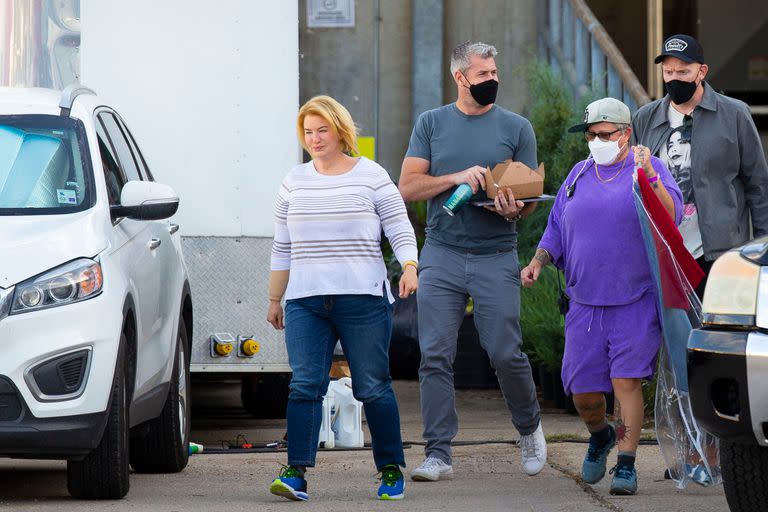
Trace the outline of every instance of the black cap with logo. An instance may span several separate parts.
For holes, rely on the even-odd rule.
[[[697,62],[703,65],[703,49],[697,40],[691,36],[683,34],[677,34],[666,39],[663,45],[661,54],[656,57],[654,62],[658,64],[666,57],[674,57],[689,63]]]

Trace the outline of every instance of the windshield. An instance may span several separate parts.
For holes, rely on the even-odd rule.
[[[94,196],[92,174],[89,164],[84,126],[80,121],[67,117],[47,115],[20,115],[16,116],[0,116],[0,215],[62,214],[85,210],[92,205]]]

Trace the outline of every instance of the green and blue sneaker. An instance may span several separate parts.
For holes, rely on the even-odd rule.
[[[583,481],[589,484],[594,484],[600,481],[604,477],[606,470],[607,458],[611,450],[616,444],[616,430],[609,424],[610,434],[610,440],[603,446],[598,445],[594,438],[590,438],[588,449],[583,462],[581,474]]]
[[[272,483],[270,487],[270,492],[275,495],[280,496],[293,501],[305,501],[309,499],[307,491],[307,483],[302,474],[299,470],[292,466],[283,466],[282,472]]]
[[[383,500],[399,500],[404,498],[404,477],[398,465],[390,464],[381,469],[381,484],[378,489],[378,499]]]
[[[631,466],[623,464],[618,464],[610,470],[610,473],[614,475],[609,491],[611,495],[635,495],[637,492],[637,472],[634,466]]]

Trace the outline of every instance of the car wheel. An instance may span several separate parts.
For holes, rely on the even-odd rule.
[[[731,512],[742,512],[763,510],[768,499],[768,448],[759,446],[726,442],[721,440],[721,467],[725,493]]]
[[[113,381],[107,423],[99,445],[82,460],[67,462],[67,484],[69,492],[73,497],[83,499],[118,499],[123,497],[129,492],[129,471],[128,408],[127,389],[125,379],[125,358],[124,353],[127,342],[125,334],[121,334],[120,343]]]
[[[160,416],[148,422],[145,435],[139,438],[134,438],[131,444],[130,463],[137,473],[173,473],[182,471],[187,465],[189,456],[190,409],[189,367],[187,336],[185,325],[182,320],[179,325],[173,374],[168,395]]]
[[[286,417],[289,389],[291,373],[264,373],[262,374],[248,374],[243,376],[241,380],[241,398],[243,406],[253,417],[260,419],[281,419]]]

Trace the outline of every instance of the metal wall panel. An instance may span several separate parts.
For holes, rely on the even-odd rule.
[[[287,371],[287,354],[284,341],[284,331],[278,331],[266,322],[268,283],[271,239],[251,237],[232,238],[220,237],[183,237],[182,242],[184,257],[188,267],[194,314],[192,359],[193,371]],[[238,335],[252,335],[260,344],[260,351],[252,358],[237,358],[237,348],[228,357],[211,357],[210,340],[211,333],[231,333],[236,339]]]

